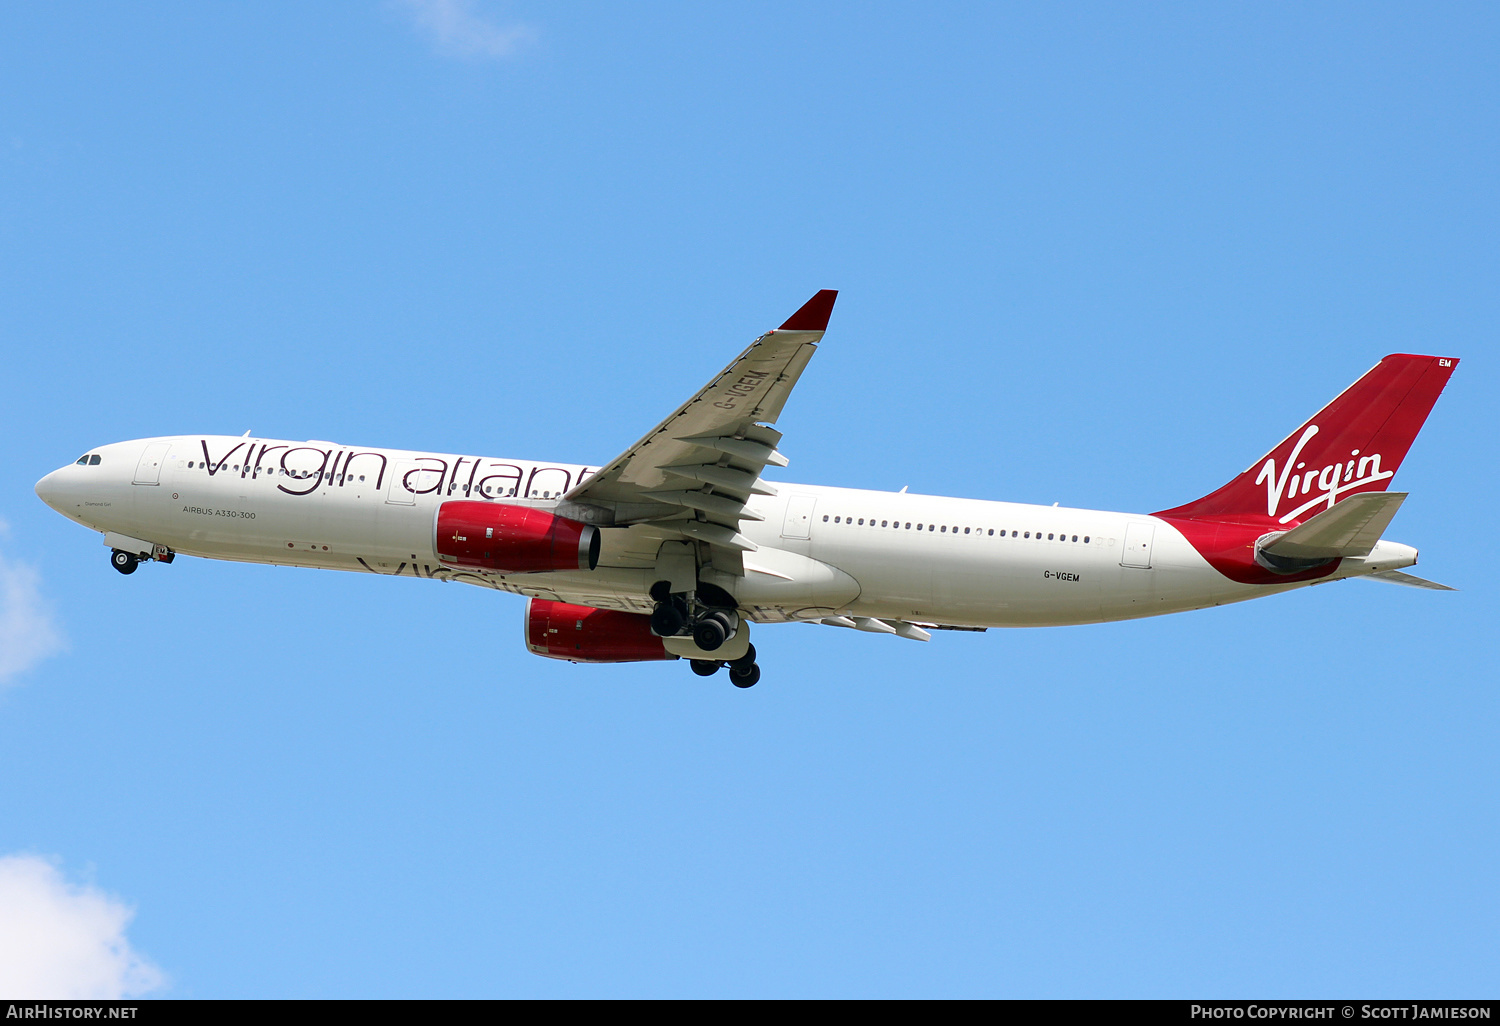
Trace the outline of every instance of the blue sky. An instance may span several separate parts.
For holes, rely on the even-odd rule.
[[[0,346],[10,384],[0,410],[0,678],[0,951],[32,950],[44,925],[74,959],[28,969],[59,988],[85,963],[106,990],[176,996],[1473,996],[1500,983],[1497,757],[1493,416],[1497,262],[1496,11],[1485,5],[613,5],[465,3],[26,5],[0,13]],[[829,335],[782,417],[787,480],[1143,511],[1174,505],[1219,486],[1389,351],[1464,358],[1394,485],[1412,493],[1388,535],[1422,549],[1420,572],[1462,589],[1446,595],[1356,581],[1162,620],[905,641],[805,625],[759,631],[763,683],[746,693],[671,665],[577,667],[531,657],[521,645],[521,601],[472,589],[186,559],[120,578],[97,540],[35,499],[33,482],[94,444],[174,432],[242,433],[583,462],[607,461],[747,344],[823,287],[842,290]]]

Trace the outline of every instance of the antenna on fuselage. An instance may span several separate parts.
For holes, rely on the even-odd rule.
[[[247,431],[241,436],[246,438],[250,437],[251,431],[247,429]]]
[[[909,486],[903,485],[898,494],[905,494]]]

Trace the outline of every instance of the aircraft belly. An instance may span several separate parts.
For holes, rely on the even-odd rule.
[[[500,579],[503,589],[529,595],[545,591],[553,593],[563,601],[605,609],[612,609],[638,613],[650,613],[654,604],[647,594],[653,573],[647,568],[611,567],[601,566],[592,571],[563,571],[534,574],[513,574]]]
[[[764,547],[753,553],[745,553],[743,560],[744,575],[711,574],[707,579],[731,592],[754,620],[765,622],[814,619],[832,615],[847,608],[861,593],[861,583],[842,569],[784,548]]]

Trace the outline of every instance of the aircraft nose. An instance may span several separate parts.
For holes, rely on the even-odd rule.
[[[50,472],[35,484],[35,490],[38,497],[50,507],[58,510],[63,498],[63,489],[59,480],[62,470]]]

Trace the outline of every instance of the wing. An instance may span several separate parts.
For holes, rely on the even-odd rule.
[[[739,553],[756,548],[738,532],[741,521],[762,518],[744,507],[752,494],[776,494],[758,479],[766,465],[785,466],[787,461],[775,450],[782,434],[766,424],[774,423],[826,329],[837,294],[836,290],[821,290],[781,326],[759,337],[714,379],[626,451],[566,494],[565,501],[608,508],[617,526],[648,522],[668,535],[708,542],[715,550],[715,566],[740,565]]]

